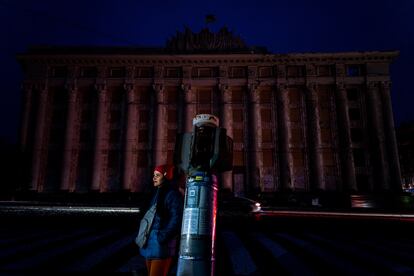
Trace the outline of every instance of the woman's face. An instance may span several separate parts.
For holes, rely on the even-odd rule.
[[[164,181],[164,175],[161,173],[157,171],[154,171],[153,178],[153,183],[155,187],[157,187],[161,185]]]

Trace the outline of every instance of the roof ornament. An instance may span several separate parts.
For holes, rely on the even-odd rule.
[[[192,32],[190,28],[186,27],[185,28],[184,32],[177,31],[176,35],[167,41],[166,46],[167,50],[177,53],[211,52],[234,52],[247,51],[250,49],[240,37],[235,35],[226,28],[228,27],[223,27],[216,33],[211,32],[208,28],[204,28],[198,33]]]

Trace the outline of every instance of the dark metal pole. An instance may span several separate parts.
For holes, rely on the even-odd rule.
[[[215,234],[217,206],[217,190],[218,188],[217,177],[209,172],[197,171],[191,171],[187,177],[183,219],[181,235],[180,250],[179,258],[178,262],[177,275],[209,275],[214,275],[215,249]]]

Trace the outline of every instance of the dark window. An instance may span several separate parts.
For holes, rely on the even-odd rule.
[[[238,89],[236,90],[232,90],[231,93],[231,98],[232,102],[242,102],[243,98],[243,90],[238,90]]]
[[[262,142],[267,143],[273,142],[272,141],[272,130],[270,129],[262,129]]]
[[[82,67],[81,70],[80,75],[81,73],[81,77],[86,78],[93,78],[97,77],[97,68],[95,67]]]
[[[288,66],[287,69],[287,76],[290,77],[304,77],[305,75],[305,67],[303,66]]]
[[[230,77],[233,78],[245,78],[247,76],[246,69],[245,67],[231,67],[230,70]]]
[[[168,123],[171,124],[177,123],[177,110],[173,109],[169,109],[167,115],[168,118],[167,119]]]
[[[359,143],[363,141],[363,132],[361,128],[351,128],[351,138],[352,142]]]
[[[149,141],[149,133],[147,129],[140,129],[139,132],[138,138],[140,143],[144,143]]]
[[[271,110],[269,109],[261,109],[261,121],[264,122],[270,122],[272,121],[271,114]]]
[[[125,68],[123,67],[115,67],[110,69],[110,77],[113,78],[121,78],[125,77]]]
[[[50,133],[49,142],[52,144],[56,144],[63,141],[64,137],[64,130],[60,128],[51,128]]]
[[[333,75],[334,69],[333,71],[334,67],[331,65],[320,65],[322,66],[318,66],[318,75],[321,76],[329,76]]]
[[[148,167],[148,156],[147,151],[143,150],[139,150],[138,153],[138,167]]]
[[[149,113],[151,113],[147,110],[140,110],[139,113],[139,122],[142,123],[148,123],[149,121]]]
[[[176,103],[178,99],[178,91],[174,89],[172,89],[167,91],[167,101],[170,103]]]
[[[86,142],[91,140],[92,138],[91,133],[91,129],[89,128],[85,129],[82,129],[80,132],[80,141],[82,142]]]
[[[270,77],[274,76],[274,71],[273,67],[269,67],[271,66],[267,67],[260,67],[259,70],[259,77],[266,78],[266,77]]]
[[[217,77],[218,73],[217,68],[211,67],[201,67],[199,68],[195,68],[194,73],[194,77],[203,78],[208,78]]]
[[[165,77],[170,78],[180,78],[182,75],[182,71],[180,67],[169,67],[165,68]]]
[[[116,91],[112,93],[111,102],[117,104],[121,103],[122,102],[124,98],[124,94],[123,91]]]
[[[120,139],[120,130],[118,129],[114,129],[110,131],[110,143],[119,143]]]
[[[57,78],[63,78],[67,76],[68,72],[68,70],[66,66],[54,66],[56,67],[52,67],[51,72],[51,76]]]
[[[110,122],[113,123],[118,123],[120,121],[121,117],[121,111],[119,110],[113,110],[112,112],[111,110],[110,117]]]
[[[177,133],[176,129],[168,129],[167,134],[167,141],[170,143],[175,143],[176,137],[176,133]]]
[[[272,167],[274,162],[273,157],[273,151],[269,149],[263,149],[263,166],[266,167]]]
[[[115,150],[110,150],[108,154],[108,166],[109,168],[114,169],[118,166],[120,158],[119,157],[119,152]]]
[[[358,89],[354,88],[349,88],[351,89],[347,89],[347,99],[350,101],[357,101],[359,98],[359,93]]]
[[[197,99],[199,103],[210,103],[211,101],[211,97],[212,95],[211,90],[207,89],[201,89],[197,91]]]
[[[359,76],[363,75],[363,66],[361,65],[348,65],[347,68],[347,76]]]
[[[233,129],[233,141],[236,143],[241,143],[244,141],[243,134],[244,136],[243,132],[243,129]]]
[[[359,192],[369,192],[370,190],[369,182],[368,180],[368,176],[366,175],[356,175],[356,180],[357,188]]]
[[[363,149],[353,149],[353,153],[354,163],[356,167],[365,167],[365,154]]]
[[[243,111],[240,109],[234,109],[233,112],[233,121],[236,122],[243,122]]]
[[[352,121],[356,121],[361,119],[361,114],[359,109],[357,108],[349,108],[349,119]]]
[[[138,67],[136,72],[136,76],[139,78],[149,78],[153,77],[153,68],[151,67]]]

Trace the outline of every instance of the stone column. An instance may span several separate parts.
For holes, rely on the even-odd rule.
[[[391,91],[390,93],[391,81],[387,81],[382,83],[381,92],[382,92],[383,108],[383,112],[385,120],[385,131],[387,134],[387,142],[390,155],[390,159],[391,179],[392,184],[391,188],[396,191],[400,191],[402,183],[400,165],[399,161],[398,148],[395,131],[394,121],[392,109],[391,98],[390,99]]]
[[[348,112],[347,92],[343,83],[338,83],[336,92],[337,100],[337,109],[339,128],[342,137],[340,139],[340,152],[342,163],[342,172],[344,175],[344,181],[345,181],[343,189],[350,191],[356,191],[357,189],[355,167],[352,148],[352,144],[350,130],[350,122]]]
[[[260,106],[259,107],[258,91],[258,87],[256,83],[251,83],[248,87],[248,98],[249,96],[248,105],[249,125],[245,131],[245,135],[248,135],[248,139],[249,143],[248,150],[249,166],[251,173],[249,187],[252,188],[258,192],[258,189],[263,188],[258,185],[261,185],[260,176],[260,168],[263,167],[261,147],[259,143],[261,140],[261,133],[257,131],[261,129]]]
[[[184,121],[184,132],[192,132],[192,126],[193,128],[192,121],[193,118],[196,114],[196,106],[194,96],[195,93],[190,84],[184,84],[182,85],[182,89],[184,92]]]
[[[319,113],[318,105],[317,86],[315,83],[309,83],[307,86],[308,102],[307,110],[308,112],[308,120],[310,128],[311,156],[310,164],[309,164],[312,171],[314,186],[317,190],[325,190],[325,184],[323,166],[323,161],[321,143],[321,135]]]
[[[97,111],[96,132],[94,160],[92,183],[92,190],[96,190],[102,192],[106,191],[107,187],[107,177],[108,141],[108,126],[109,128],[108,119],[108,112],[109,104],[107,92],[105,83],[96,84],[96,89],[98,93],[98,106]]]
[[[22,86],[22,95],[23,99],[22,100],[23,108],[21,113],[22,115],[21,121],[20,138],[20,146],[21,152],[26,152],[27,148],[29,127],[30,119],[30,115],[32,108],[32,98],[33,88],[31,84],[25,83]]]
[[[79,127],[76,127],[77,119],[79,115],[78,110],[78,90],[76,84],[67,87],[68,93],[68,106],[67,121],[65,135],[65,141],[61,184],[61,190],[68,190],[72,192],[75,190],[76,172],[76,166],[77,160],[76,160],[78,148],[78,143],[75,142],[76,137],[79,137]]]
[[[167,163],[167,141],[166,137],[167,133],[167,123],[166,119],[167,113],[167,107],[165,103],[165,99],[164,86],[161,84],[154,84],[153,87],[154,91],[156,94],[156,104],[157,108],[156,117],[155,134],[154,145],[155,143],[154,152],[154,158],[155,166]]]
[[[46,136],[47,112],[49,108],[49,103],[48,99],[49,97],[49,93],[47,85],[41,85],[36,89],[39,94],[39,101],[36,122],[36,128],[35,132],[32,165],[32,175],[31,180],[30,189],[39,192],[43,190],[45,169],[46,169],[47,147],[45,143]]]
[[[278,131],[280,152],[281,152],[279,168],[280,168],[281,184],[281,190],[293,190],[293,183],[291,179],[292,175],[292,167],[293,163],[290,148],[289,142],[290,138],[289,125],[289,108],[288,89],[286,84],[282,83],[278,84],[277,93],[277,116],[279,120],[278,123],[279,127]]]
[[[137,170],[138,166],[137,162],[138,140],[138,121],[139,123],[137,104],[136,93],[134,89],[134,85],[129,83],[124,85],[124,89],[126,90],[127,94],[127,119],[126,134],[124,152],[124,157],[123,186],[122,184],[123,189],[132,192],[136,192],[137,190],[138,179],[137,178]]]
[[[221,93],[221,97],[222,101],[221,106],[221,119],[220,117],[221,127],[226,129],[227,136],[233,137],[233,124],[232,115],[231,92],[228,85],[223,84],[219,84],[219,89]],[[233,187],[232,182],[232,171],[222,173],[222,187],[231,191]]]
[[[379,167],[377,169],[380,177],[377,179],[375,189],[384,191],[389,190],[390,186],[389,168],[387,158],[388,158],[386,150],[386,140],[384,130],[384,119],[382,114],[383,110],[382,107],[380,91],[379,87],[379,83],[375,82],[368,82],[368,89],[367,94],[371,125],[372,127],[371,138],[374,142],[373,144],[377,157],[374,158],[377,159]]]

